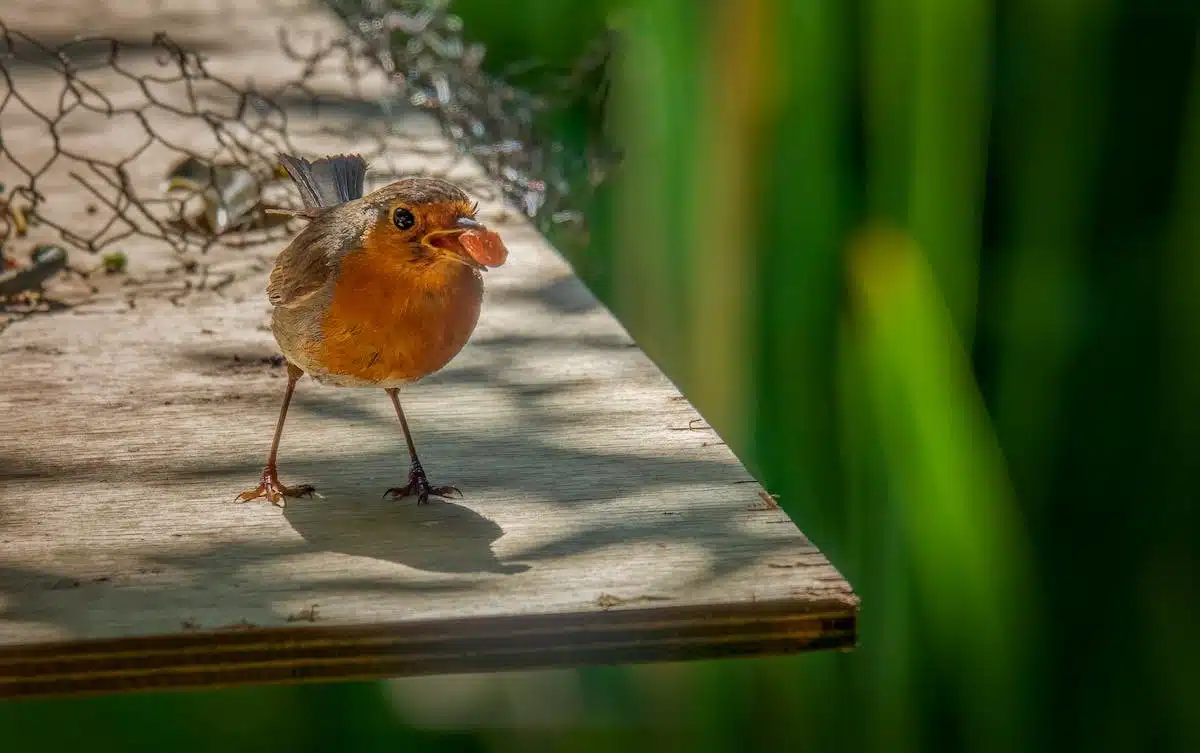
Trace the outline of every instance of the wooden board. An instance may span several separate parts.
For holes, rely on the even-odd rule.
[[[293,501],[283,511],[266,503],[234,504],[233,496],[255,483],[269,444],[285,380],[269,330],[264,280],[277,247],[217,253],[199,270],[184,271],[172,257],[129,254],[144,282],[58,311],[14,321],[0,332],[0,697],[422,674],[779,653],[854,646],[858,602],[849,585],[755,482],[697,413],[538,235],[524,223],[497,224],[512,250],[508,266],[488,273],[484,314],[471,344],[446,370],[403,393],[406,410],[431,481],[459,485],[466,498],[423,506],[381,499],[384,488],[403,483],[408,463],[399,427],[383,391],[335,389],[301,381],[281,447],[280,469],[286,483],[314,483],[322,497]]]

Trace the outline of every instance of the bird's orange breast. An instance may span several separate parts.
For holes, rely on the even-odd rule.
[[[332,378],[351,383],[392,386],[432,374],[446,365],[467,343],[478,321],[483,291],[479,274],[465,265],[444,262],[422,266],[369,246],[342,258],[329,307],[322,320],[322,337],[314,355]]]

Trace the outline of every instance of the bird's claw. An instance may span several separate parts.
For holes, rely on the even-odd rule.
[[[394,487],[389,489],[384,493],[384,497],[391,496],[394,501],[416,494],[418,504],[428,504],[430,496],[446,498],[453,496],[460,498],[463,496],[461,490],[453,486],[432,486],[427,479],[424,471],[419,463],[414,463],[409,473],[408,485],[401,487]]]
[[[265,498],[274,505],[281,508],[286,507],[286,498],[295,498],[314,495],[315,487],[308,485],[302,485],[295,487],[289,487],[280,482],[275,468],[268,467],[263,470],[260,483],[256,488],[244,491],[235,498],[235,502],[243,503],[260,498]]]

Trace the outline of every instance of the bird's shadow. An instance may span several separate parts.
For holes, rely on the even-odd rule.
[[[445,499],[431,498],[428,504],[418,505],[414,497],[399,500],[333,490],[317,492],[322,496],[289,501],[283,512],[288,524],[314,549],[382,560],[429,572],[516,574],[530,569],[527,565],[500,562],[492,550],[492,544],[503,535],[503,529],[495,522],[464,506]]]

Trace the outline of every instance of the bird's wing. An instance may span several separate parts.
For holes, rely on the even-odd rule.
[[[272,305],[278,307],[293,307],[324,287],[335,272],[339,258],[360,245],[362,232],[367,215],[363,207],[345,205],[311,218],[308,224],[279,255],[270,274],[267,286],[268,297]]]
[[[311,248],[299,245],[295,241],[280,253],[270,274],[267,286],[268,299],[274,307],[289,307],[297,304],[310,296],[324,286],[328,280],[332,270],[324,254],[312,252]]]

